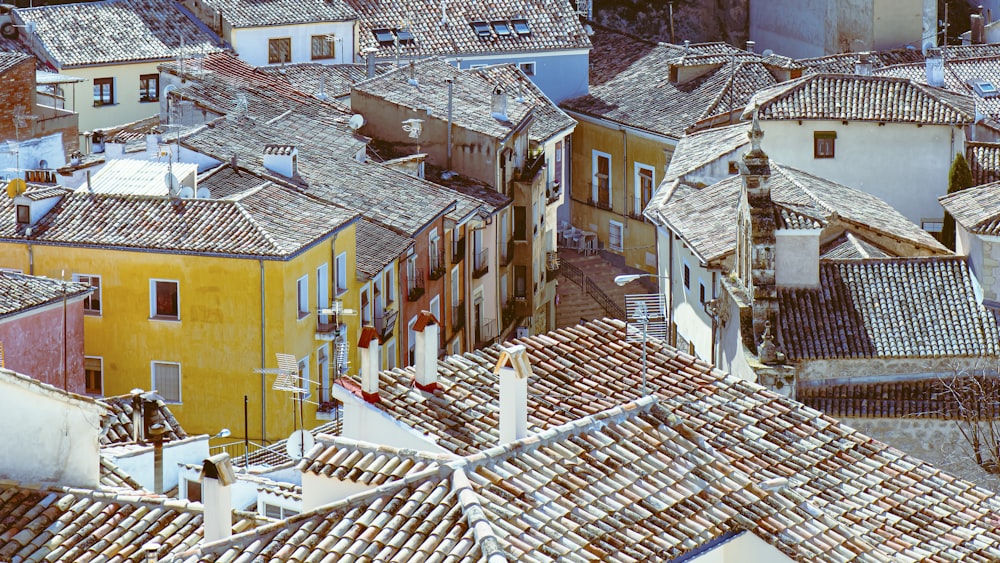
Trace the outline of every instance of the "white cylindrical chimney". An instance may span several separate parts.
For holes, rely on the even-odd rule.
[[[414,325],[415,337],[415,386],[424,391],[433,391],[438,388],[437,379],[437,362],[439,342],[439,333],[440,329],[438,321],[429,311],[422,311]]]
[[[230,537],[232,533],[232,509],[231,486],[235,481],[235,475],[228,454],[222,453],[206,459],[203,463],[202,474],[202,501],[204,508],[204,542],[208,543]]]
[[[379,403],[379,373],[381,369],[381,352],[378,332],[374,327],[366,326],[362,330],[358,345],[361,361],[361,379],[362,395],[365,401],[372,403]]]
[[[526,348],[522,345],[516,345],[504,349],[494,371],[499,375],[500,392],[499,425],[500,443],[504,444],[527,437],[527,396],[528,382],[531,375],[531,368],[526,355]]]
[[[747,40],[749,41],[746,41],[746,50],[751,53],[755,52],[755,41],[751,40]]]

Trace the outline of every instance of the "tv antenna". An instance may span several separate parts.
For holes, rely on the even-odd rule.
[[[348,357],[349,347],[345,331],[341,330],[344,326],[342,317],[349,316],[357,316],[358,312],[351,309],[344,309],[342,300],[338,299],[333,299],[329,308],[318,310],[319,322],[331,326],[336,330],[337,334],[333,341],[333,357],[336,374],[336,378],[341,377],[348,367]]]
[[[278,368],[255,369],[254,373],[276,376],[271,388],[272,390],[291,394],[293,404],[298,403],[298,408],[293,410],[293,425],[295,430],[299,430],[299,423],[305,428],[303,407],[308,390],[309,381],[301,377],[296,359],[292,354],[276,353]],[[299,415],[296,417],[296,410]]]
[[[667,336],[667,322],[664,298],[660,292],[653,294],[638,294],[626,295],[625,299],[626,319],[626,342],[642,342],[642,396],[647,395],[647,340],[649,336],[665,341]]]
[[[249,116],[248,115],[248,109],[249,103],[246,94],[242,92],[237,93],[232,101],[233,107],[233,111],[226,114],[226,119],[230,121],[237,121]]]

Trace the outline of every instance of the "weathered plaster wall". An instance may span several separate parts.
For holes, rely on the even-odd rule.
[[[819,381],[837,378],[863,377],[868,376],[901,377],[921,374],[933,377],[933,373],[947,375],[984,368],[984,364],[990,366],[996,364],[996,359],[977,358],[914,358],[892,359],[838,359],[802,361],[798,363],[796,375],[798,381]]]
[[[64,309],[61,301],[31,312],[0,321],[0,340],[3,344],[6,368],[27,375],[56,387],[80,394],[85,394],[85,380],[83,364],[84,344],[83,299],[67,299],[65,311],[65,333],[64,328]],[[64,369],[64,351],[65,355],[65,374]]]
[[[780,287],[817,287],[819,283],[819,253],[820,229],[797,229],[793,230],[783,229],[776,231],[775,260],[775,282]]]

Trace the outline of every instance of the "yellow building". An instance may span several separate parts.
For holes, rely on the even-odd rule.
[[[254,370],[277,368],[276,353],[293,355],[309,395],[304,406],[305,426],[316,426],[317,403],[331,382],[338,340],[348,342],[359,337],[359,317],[320,315],[341,295],[344,309],[357,309],[355,214],[269,183],[231,200],[192,199],[155,195],[74,192],[52,187],[38,187],[0,205],[0,267],[88,282],[97,288],[86,304],[85,345],[88,378],[100,384],[101,395],[120,395],[136,388],[157,390],[191,433],[213,433],[228,427],[234,436],[243,436],[245,396],[250,440],[268,443],[286,437],[299,423],[289,392],[272,390],[275,375],[261,375]]]

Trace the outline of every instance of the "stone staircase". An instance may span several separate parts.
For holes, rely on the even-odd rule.
[[[639,280],[622,287],[614,284],[614,277],[623,274],[641,273],[633,268],[617,266],[598,253],[594,255],[583,255],[572,249],[559,249],[560,264],[570,264],[580,269],[601,290],[614,302],[624,308],[625,295],[631,293],[642,293],[655,290],[655,279],[641,280],[651,282],[643,285]],[[583,288],[561,272],[559,278],[559,285],[558,289],[559,303],[556,309],[556,327],[563,327],[578,324],[582,321],[587,321],[611,316],[598,301],[588,294]]]

